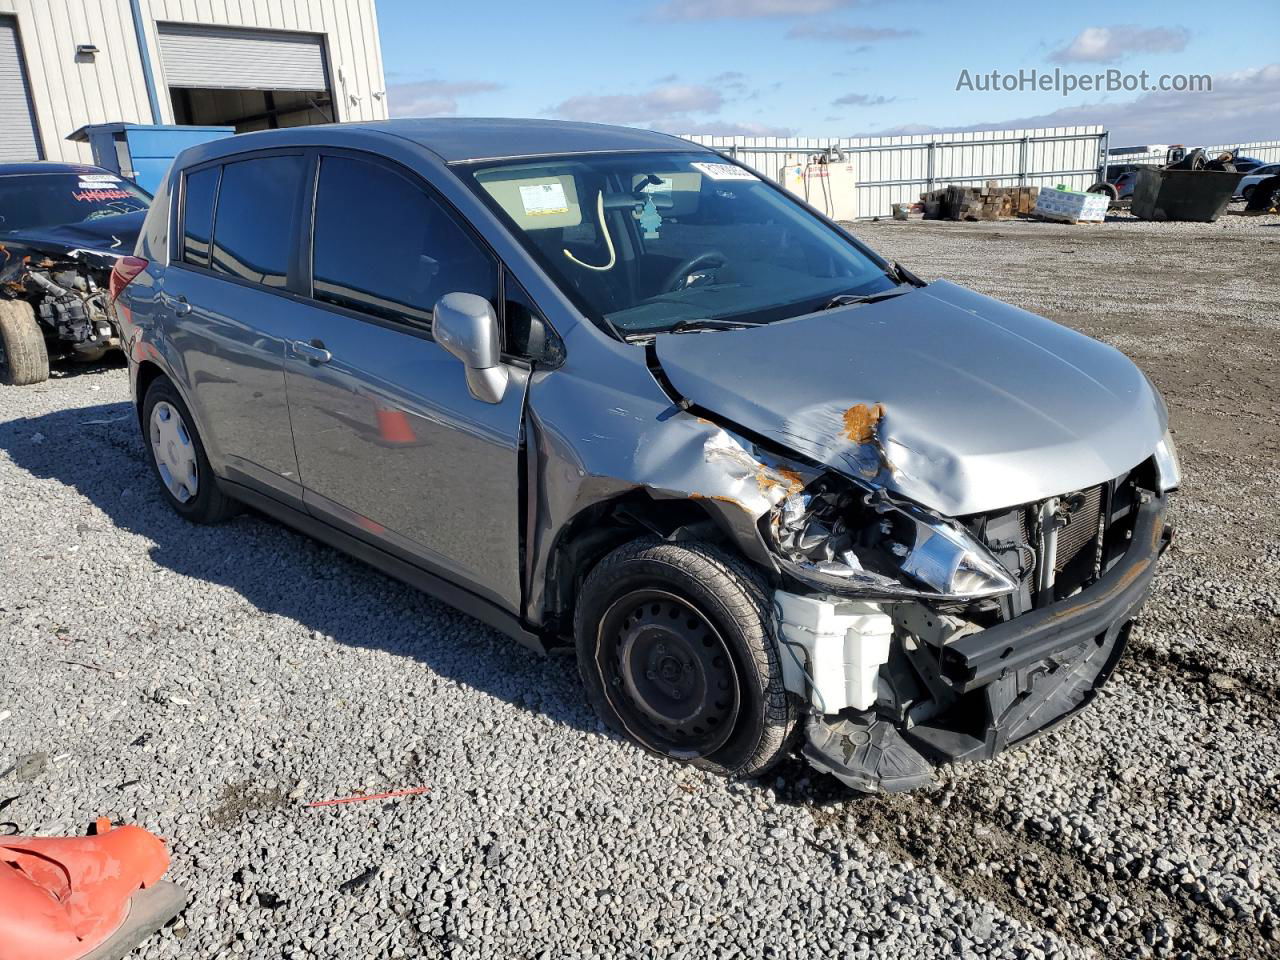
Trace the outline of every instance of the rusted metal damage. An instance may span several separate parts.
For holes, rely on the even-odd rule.
[[[873,442],[877,436],[877,428],[885,412],[883,404],[877,403],[870,405],[863,403],[858,403],[845,410],[843,415],[844,435],[852,442],[859,445]]]

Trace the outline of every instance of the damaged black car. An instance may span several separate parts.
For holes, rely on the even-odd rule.
[[[102,168],[88,165],[43,162],[0,165],[0,381],[12,385],[36,384],[49,378],[51,361],[95,362],[120,346],[119,327],[111,311],[113,272],[121,258],[131,253],[150,202],[150,195],[134,184]]]

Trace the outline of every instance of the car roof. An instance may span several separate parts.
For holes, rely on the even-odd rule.
[[[434,151],[448,163],[485,159],[593,152],[636,150],[666,150],[692,145],[672,135],[649,130],[594,123],[527,119],[436,118],[394,120],[372,125],[386,132],[413,141]]]
[[[90,164],[81,164],[50,161],[35,161],[29,162],[0,164],[0,176],[43,174],[87,174],[112,173],[106,169]]]
[[[385,136],[399,137],[432,151],[446,163],[506,158],[519,158],[580,153],[682,149],[704,152],[707,148],[668,134],[642,129],[584,122],[501,118],[402,118],[374,122],[316,125],[250,133],[219,139],[195,149],[200,159],[275,147],[307,145],[349,146],[368,145],[370,140]]]

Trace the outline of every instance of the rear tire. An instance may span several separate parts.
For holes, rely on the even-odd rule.
[[[1255,187],[1253,184],[1244,188],[1241,194],[1242,198],[1247,202],[1251,200]]]
[[[575,634],[579,666],[590,702],[607,724],[651,753],[686,762],[721,775],[757,776],[778,761],[789,748],[796,723],[796,707],[785,689],[767,588],[758,573],[741,559],[703,542],[675,543],[648,537],[616,548],[593,569],[583,585],[575,616]]]
[[[31,305],[24,300],[0,299],[0,382],[16,386],[36,384],[48,380],[50,372],[48,353],[43,334]]]
[[[141,423],[149,461],[166,501],[181,516],[194,523],[215,524],[230,518],[238,512],[239,505],[219,489],[189,409],[170,380],[160,376],[149,385],[143,401]]]

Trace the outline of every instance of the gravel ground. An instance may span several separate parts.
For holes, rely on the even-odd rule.
[[[1188,479],[1175,511],[1180,533],[1119,673],[1091,709],[1066,727],[993,763],[948,769],[937,792],[859,798],[791,760],[763,782],[730,783],[648,757],[603,731],[586,708],[570,658],[538,659],[471,619],[273,523],[248,515],[216,529],[189,527],[167,509],[146,470],[121,368],[77,372],[33,388],[0,388],[0,801],[16,796],[0,816],[34,833],[80,833],[97,814],[139,824],[169,839],[175,878],[192,896],[184,916],[141,948],[139,957],[727,956],[1268,957],[1280,954],[1277,615],[1280,611],[1280,217],[1157,226],[1120,218],[1103,225],[874,223],[858,232],[926,277],[947,276],[1079,328],[1125,349],[1166,394]],[[311,810],[310,800],[424,784],[430,794]]]

